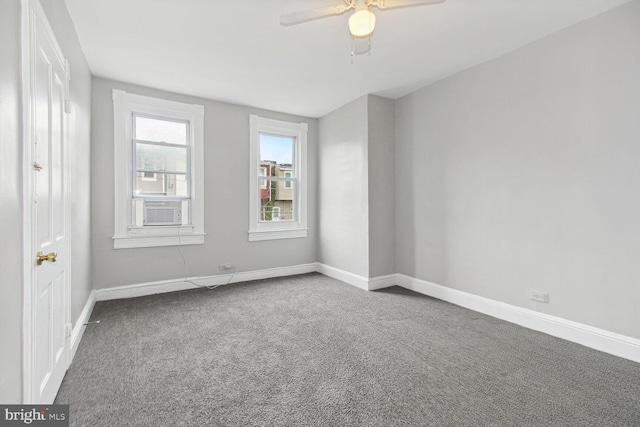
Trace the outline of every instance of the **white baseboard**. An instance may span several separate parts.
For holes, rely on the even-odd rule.
[[[328,276],[364,290],[368,290],[368,281],[365,277],[339,269],[321,263],[317,263],[317,267],[316,271],[324,275]]]
[[[267,269],[210,276],[188,278],[189,282],[194,282],[202,286],[226,285],[227,284],[294,275],[308,273],[316,271],[316,263],[306,264],[291,266],[271,268]],[[102,301],[137,297],[169,292],[198,288],[198,286],[188,282],[183,279],[168,280],[135,284],[109,288],[105,288],[96,290],[96,295],[97,301]]]
[[[70,353],[71,351],[70,364],[73,359],[76,353],[79,344],[82,338],[85,328],[86,328],[85,323],[89,321],[92,312],[96,302],[96,291],[92,290],[89,295],[84,307],[74,325],[71,336],[70,341]]]
[[[368,278],[333,267],[321,263],[317,263],[317,272],[344,282],[357,287],[363,290],[370,291],[384,288],[396,285],[396,276],[395,274],[384,276],[380,276],[372,278]]]
[[[300,265],[274,268],[222,275],[190,278],[190,281],[209,286],[287,276],[314,272],[318,272],[364,290],[371,291],[396,285],[482,313],[538,331],[640,363],[640,340],[561,318],[500,302],[404,275],[397,274],[368,278],[320,263],[311,263]],[[71,336],[72,355],[74,355],[84,330],[84,323],[88,320],[95,301],[101,301],[136,297],[196,288],[198,287],[181,279],[176,279],[101,289],[92,292]]]
[[[391,275],[379,276],[372,278],[368,279],[369,283],[368,284],[368,290],[370,291],[377,290],[397,285],[397,277],[396,273]]]
[[[399,286],[482,313],[538,331],[636,362],[640,362],[640,340],[561,318],[500,302],[404,275],[397,273],[396,278]]]

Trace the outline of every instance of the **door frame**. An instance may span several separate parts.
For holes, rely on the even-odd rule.
[[[65,68],[65,107],[63,123],[63,140],[64,216],[68,253],[70,253],[70,206],[69,157],[68,119],[67,119],[69,99],[69,65],[64,56],[46,16],[38,0],[21,0],[21,63],[22,85],[22,122],[23,186],[22,190],[23,202],[23,222],[22,226],[23,242],[23,282],[22,363],[22,396],[23,404],[33,403],[35,395],[34,372],[34,319],[33,302],[36,288],[35,261],[36,245],[34,232],[35,222],[33,204],[35,193],[33,175],[33,149],[32,145],[34,132],[33,103],[34,101],[32,68],[35,56],[35,18],[39,18],[43,24],[41,29],[51,41],[56,52],[63,60]],[[70,283],[70,263],[68,258],[58,261],[65,263],[64,298],[65,348],[63,357],[65,369],[70,365],[71,306]]]

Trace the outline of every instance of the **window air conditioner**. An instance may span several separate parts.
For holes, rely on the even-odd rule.
[[[182,225],[182,201],[145,201],[143,211],[143,225],[147,226],[176,225]]]

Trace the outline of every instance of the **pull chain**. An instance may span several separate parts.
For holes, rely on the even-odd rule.
[[[356,51],[356,41],[355,37],[351,36],[352,41],[351,42],[351,50],[350,54],[351,58],[351,62],[353,65],[353,60],[354,56],[359,55],[366,53],[370,56],[371,54],[371,35],[369,35],[367,39],[367,48],[365,51],[359,52]]]

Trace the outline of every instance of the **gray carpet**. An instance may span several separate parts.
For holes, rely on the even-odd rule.
[[[226,286],[211,291],[204,289],[97,303],[91,318],[102,323],[87,327],[73,364],[67,373],[55,403],[70,403],[72,426],[640,426],[640,365],[396,287],[376,292],[366,292],[316,273]]]

